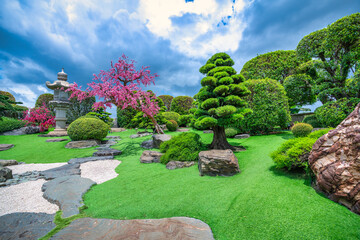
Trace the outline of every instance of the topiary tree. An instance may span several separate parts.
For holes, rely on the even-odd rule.
[[[212,149],[231,149],[235,150],[235,148],[228,143],[225,133],[225,127],[232,126],[243,119],[245,115],[252,111],[246,107],[247,103],[242,98],[250,93],[245,86],[241,86],[240,83],[244,81],[244,77],[240,74],[237,74],[233,67],[234,63],[228,54],[224,53],[218,53],[213,55],[199,71],[207,76],[201,80],[202,89],[194,96],[198,108],[194,114],[196,118],[195,125],[205,128],[211,128],[214,132],[213,140],[209,147]]]
[[[294,74],[296,75],[291,75],[285,78],[283,85],[287,94],[290,107],[291,106],[300,106],[308,104],[312,104],[316,102],[316,96],[313,87],[314,83],[312,78],[309,75],[305,74]]]
[[[251,91],[251,94],[245,97],[244,100],[247,101],[252,112],[245,117],[243,121],[239,122],[237,125],[242,132],[246,132],[254,134],[261,134],[268,133],[274,130],[275,127],[279,126],[286,129],[291,119],[289,111],[288,101],[286,95],[284,88],[279,82],[271,79],[259,79],[257,80],[248,80],[241,84],[241,86]]]
[[[294,136],[297,137],[305,137],[309,135],[313,129],[312,125],[305,123],[295,123],[291,128],[291,130]]]
[[[15,98],[10,92],[2,91],[0,89],[0,95],[7,96],[10,101],[15,102]]]
[[[54,106],[51,106],[53,105],[48,102],[53,101],[54,97],[54,95],[49,93],[43,93],[45,94],[41,94],[37,99],[35,105],[35,107],[40,107],[44,106],[45,103],[45,107],[49,109],[50,111],[54,112]]]
[[[165,119],[169,121],[169,120],[173,120],[177,122],[179,121],[180,116],[181,115],[175,112],[163,112],[162,115]]]
[[[92,107],[93,105],[96,101],[95,97],[89,97],[91,98],[87,98],[81,101],[77,100],[77,98],[74,98],[70,99],[71,104],[70,104],[69,108],[66,113],[67,118],[67,122],[68,124],[71,123],[80,117],[85,115],[92,111]]]
[[[194,100],[192,97],[186,96],[178,96],[173,99],[171,103],[171,111],[179,113],[180,115],[184,115],[188,114],[190,109],[193,108],[193,104]]]
[[[69,136],[72,141],[87,140],[93,139],[97,140],[101,140],[107,136],[108,132],[110,129],[109,125],[108,125],[103,121],[94,116],[84,116],[79,118],[70,124],[67,130]]]
[[[173,96],[169,95],[159,95],[161,96],[157,96],[164,102],[166,109],[166,111],[170,111],[171,103],[173,99]]]

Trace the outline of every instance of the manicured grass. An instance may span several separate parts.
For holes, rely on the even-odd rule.
[[[160,164],[140,164],[139,159],[143,150],[138,146],[141,142],[149,138],[132,139],[126,138],[132,131],[120,133],[123,139],[118,147],[125,152],[117,158],[123,162],[116,169],[119,174],[117,178],[93,187],[85,196],[84,200],[87,207],[85,213],[91,217],[121,219],[154,218],[162,218],[178,216],[194,217],[207,223],[212,229],[216,239],[360,239],[360,217],[339,204],[333,202],[314,191],[306,180],[299,174],[288,174],[275,169],[269,153],[276,149],[286,139],[292,137],[289,133],[264,136],[255,136],[248,139],[238,140],[231,140],[232,144],[243,144],[248,150],[240,153],[236,153],[242,173],[232,177],[200,177],[196,166],[189,168],[170,171]],[[205,143],[210,143],[213,134],[203,134],[199,131]]]

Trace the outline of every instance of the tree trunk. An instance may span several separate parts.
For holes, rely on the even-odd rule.
[[[213,140],[210,146],[210,149],[218,149],[223,150],[227,149],[236,150],[236,148],[228,143],[225,133],[225,129],[224,127],[216,126],[214,128],[213,126],[214,137],[213,135]]]
[[[164,134],[164,132],[160,126],[157,122],[155,118],[153,116],[147,115],[150,120],[151,120],[154,125],[155,129],[158,134]]]

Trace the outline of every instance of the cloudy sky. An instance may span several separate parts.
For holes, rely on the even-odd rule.
[[[64,67],[70,82],[76,82],[84,86],[92,80],[94,73],[109,69],[111,59],[116,61],[123,53],[137,61],[138,66],[150,66],[151,71],[158,74],[156,85],[151,88],[157,95],[167,94],[175,96],[184,95],[193,96],[200,88],[200,81],[203,76],[197,71],[210,56],[218,52],[227,52],[235,62],[235,70],[240,71],[244,63],[259,54],[277,50],[286,50],[295,49],[302,37],[314,31],[325,27],[339,18],[360,11],[360,1],[356,0],[203,0],[64,0],[33,1],[1,0],[0,17],[0,90],[9,91],[26,106],[33,107],[38,95],[51,91],[44,86],[46,81],[55,81],[57,73]]]

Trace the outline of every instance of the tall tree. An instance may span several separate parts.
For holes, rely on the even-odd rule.
[[[194,97],[198,106],[198,108],[195,113],[196,118],[195,125],[204,128],[211,128],[214,132],[213,140],[210,146],[211,149],[235,149],[235,147],[229,144],[226,138],[225,131],[225,127],[232,126],[243,119],[245,114],[251,112],[250,108],[246,108],[247,103],[241,98],[251,93],[246,87],[240,85],[240,83],[244,81],[244,77],[240,74],[237,74],[233,67],[234,62],[227,53],[218,53],[213,55],[199,71],[207,76],[201,80],[202,87]]]

